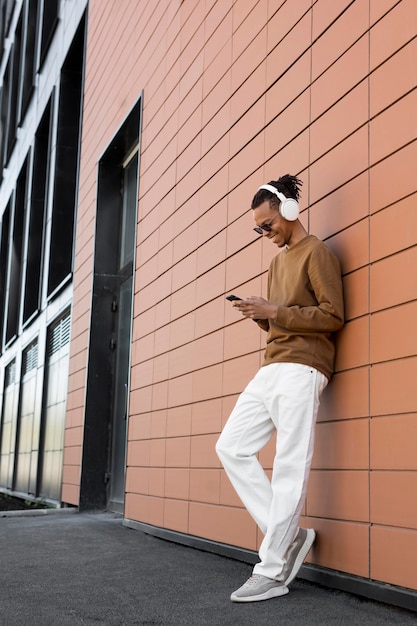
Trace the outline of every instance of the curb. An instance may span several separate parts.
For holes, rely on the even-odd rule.
[[[69,508],[61,508],[33,509],[10,511],[0,511],[0,518],[9,517],[29,517],[36,516],[75,513],[78,513],[78,507],[73,507]]]

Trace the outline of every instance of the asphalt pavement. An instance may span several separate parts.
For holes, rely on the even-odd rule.
[[[288,595],[262,602],[239,604],[230,602],[230,593],[241,585],[251,574],[252,566],[232,559],[169,542],[123,526],[121,518],[110,513],[82,514],[64,509],[50,514],[40,515],[24,514],[20,515],[0,514],[1,565],[0,572],[0,625],[5,626],[73,626],[82,625],[129,626],[133,625],[162,626],[262,626],[266,625],[319,626],[400,626],[417,625],[417,613],[359,598],[349,594],[328,589],[298,578],[292,584]]]

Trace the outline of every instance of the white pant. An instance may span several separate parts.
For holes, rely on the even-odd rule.
[[[324,375],[315,369],[306,365],[290,363],[274,363],[261,368],[239,397],[216,445],[216,451],[232,484],[247,510],[256,522],[264,535],[259,551],[260,563],[255,565],[254,572],[277,580],[281,579],[287,550],[297,534],[299,520],[305,499],[314,445],[314,430],[321,394],[328,381]],[[270,482],[256,456],[273,435],[278,430],[275,456],[271,481]]]

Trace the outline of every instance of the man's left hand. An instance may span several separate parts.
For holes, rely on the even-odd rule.
[[[252,296],[243,300],[235,301],[233,303],[233,307],[239,310],[244,317],[257,320],[264,319],[275,319],[278,310],[278,306],[271,303],[261,297],[256,296]]]

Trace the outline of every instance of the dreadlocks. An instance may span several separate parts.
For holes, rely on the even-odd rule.
[[[302,181],[295,176],[289,174],[285,174],[276,181],[270,181],[268,184],[274,187],[288,198],[292,198],[298,201],[300,194],[300,188],[302,185]],[[251,208],[252,210],[256,208],[266,201],[269,201],[273,204],[279,204],[278,198],[271,192],[264,189],[259,189],[252,200]]]

